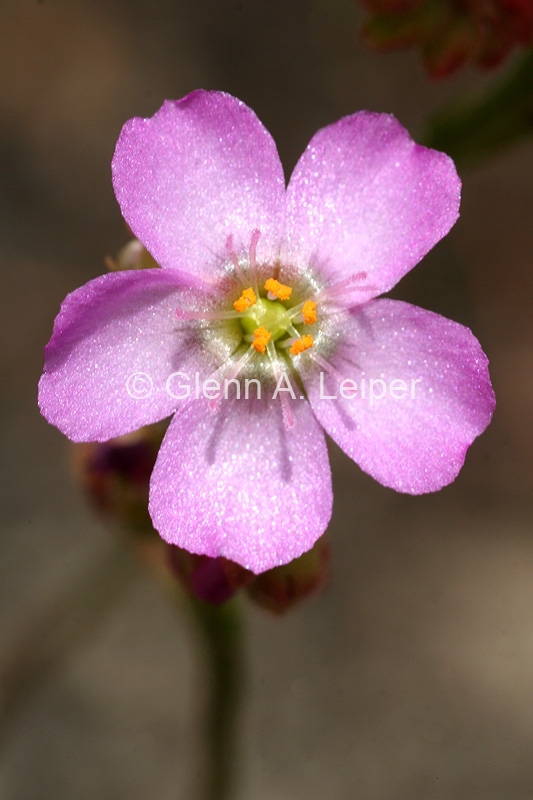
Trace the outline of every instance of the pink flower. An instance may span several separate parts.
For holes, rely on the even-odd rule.
[[[317,132],[297,165],[287,188],[274,142],[250,108],[225,93],[197,91],[177,102],[166,102],[152,119],[130,119],[120,135],[112,165],[115,190],[124,218],[161,267],[105,274],[67,296],[45,353],[45,368],[40,384],[40,407],[46,418],[74,441],[107,440],[174,414],[151,478],[150,510],[154,526],[165,540],[195,553],[228,558],[257,573],[288,562],[309,549],[329,524],[332,502],[331,477],[323,430],[365,471],[387,487],[414,494],[437,490],[455,479],[469,446],[488,424],[495,404],[484,353],[469,329],[405,302],[374,298],[394,286],[451,228],[458,216],[460,181],[448,156],[416,145],[392,116],[361,111]],[[223,391],[227,381],[227,399],[216,394],[216,380]]]

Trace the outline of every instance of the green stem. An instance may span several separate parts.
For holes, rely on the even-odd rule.
[[[206,800],[229,800],[235,786],[236,767],[239,761],[236,753],[237,735],[237,722],[244,682],[244,666],[242,636],[242,623],[237,603],[233,600],[218,606],[191,599],[190,604],[199,627],[202,632],[207,652],[209,696],[205,723],[206,747],[206,762],[202,771],[203,785],[201,797]]]

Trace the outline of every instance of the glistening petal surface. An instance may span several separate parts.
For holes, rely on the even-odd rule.
[[[318,376],[309,363],[303,378],[313,410],[327,432],[342,449],[376,480],[401,492],[416,494],[434,491],[453,481],[463,464],[467,448],[489,424],[495,403],[487,367],[488,362],[477,340],[467,328],[433,313],[402,302],[384,299],[373,301],[350,313],[344,321],[342,342],[330,360],[341,377],[355,380],[358,390],[352,399],[342,399],[339,389],[339,377],[323,371],[323,391]],[[407,392],[403,395],[397,382],[391,396],[391,381],[405,381]],[[375,380],[373,403],[370,398],[370,380]],[[364,378],[366,397],[362,397],[362,378]],[[387,394],[380,400],[377,396],[383,394],[383,383]],[[326,400],[325,396],[337,396],[336,400]]]
[[[204,362],[197,353],[198,347],[191,338],[177,330],[176,307],[196,301],[192,291],[183,290],[175,273],[158,269],[150,269],[105,274],[67,296],[55,321],[53,335],[45,350],[45,365],[39,388],[39,405],[44,416],[74,441],[101,441],[135,430],[143,425],[163,419],[175,410],[177,402],[165,389],[167,379],[175,370],[194,367],[201,368]]]
[[[299,400],[290,401],[295,419],[294,427],[288,431],[283,426],[280,399],[244,400],[222,400],[216,415],[208,409],[206,400],[193,401],[175,416],[165,436],[151,480],[150,511],[154,525],[164,539],[192,552],[229,558],[258,573],[290,561],[309,549],[324,531],[330,519],[332,503],[331,477],[324,435],[307,402]]]
[[[425,255],[450,229],[458,217],[461,184],[452,161],[445,154],[416,145],[398,121],[391,115],[360,112],[318,131],[312,139],[297,165],[289,183],[287,202],[287,237],[281,263],[292,264],[311,263],[330,282],[342,280],[362,271],[368,274],[367,282],[376,288],[359,298],[358,302],[387,291]]]
[[[231,234],[237,255],[248,250],[253,229],[262,231],[258,246],[258,259],[273,262],[278,256],[285,206],[285,188],[283,172],[274,141],[253,112],[243,103],[224,93],[198,90],[179,101],[167,101],[153,117],[148,119],[134,118],[124,125],[117,144],[112,166],[115,192],[124,216],[133,231],[162,267],[174,268],[209,282],[228,255],[225,249],[227,238]]]

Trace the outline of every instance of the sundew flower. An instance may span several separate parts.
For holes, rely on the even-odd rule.
[[[484,353],[468,328],[401,301],[374,298],[392,288],[449,230],[458,217],[460,183],[452,161],[444,154],[415,145],[393,116],[360,111],[317,132],[301,157],[287,187],[273,139],[248,107],[225,93],[197,91],[177,102],[166,102],[151,119],[132,118],[121,131],[112,164],[114,189],[126,222],[160,267],[107,273],[68,295],[56,320],[40,384],[40,407],[45,417],[74,441],[104,441],[173,415],[151,477],[150,510],[154,526],[165,540],[195,553],[228,558],[257,573],[288,562],[310,549],[329,523],[332,505],[331,478],[324,431],[364,470],[385,486],[411,494],[435,491],[455,480],[469,446],[488,424],[495,404]]]

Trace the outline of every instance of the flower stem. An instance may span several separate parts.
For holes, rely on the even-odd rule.
[[[218,606],[190,598],[191,608],[199,628],[202,632],[207,652],[208,684],[209,688],[205,721],[206,761],[202,771],[203,784],[200,796],[203,800],[229,800],[235,787],[238,758],[236,754],[238,716],[243,688],[244,670],[242,635],[242,622],[237,603],[233,600]]]

